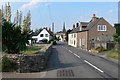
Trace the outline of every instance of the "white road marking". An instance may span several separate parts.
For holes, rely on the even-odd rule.
[[[84,60],[85,62],[94,68],[102,73],[104,73],[104,71],[98,68],[86,60]]]
[[[80,56],[78,56],[78,55],[74,53],[70,50],[65,47],[61,46],[66,49],[71,53],[73,53],[76,57],[80,58]]]
[[[73,53],[76,57],[80,58],[80,56],[76,55],[78,54]]]
[[[72,53],[72,51],[70,50],[68,51]]]
[[[104,71],[95,66],[86,60],[83,61],[85,62],[90,65],[90,66],[94,68],[102,73],[104,73]],[[63,48],[67,49],[69,52],[73,53],[76,57],[80,58],[81,57],[71,51],[70,49],[69,51],[67,48],[62,46]]]

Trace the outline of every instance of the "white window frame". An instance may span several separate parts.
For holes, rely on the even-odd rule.
[[[106,31],[107,29],[106,25],[98,25],[98,31]]]
[[[48,37],[48,34],[45,34],[45,37]]]

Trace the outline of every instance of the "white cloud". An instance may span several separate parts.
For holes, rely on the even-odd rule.
[[[22,5],[19,9],[19,10],[23,10],[30,9],[34,7],[36,7],[39,2],[39,0],[31,0],[30,2]]]

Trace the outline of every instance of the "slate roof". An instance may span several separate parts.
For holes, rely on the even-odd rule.
[[[89,23],[90,22],[80,22],[81,26],[87,26]]]
[[[79,31],[79,27],[75,28],[69,33],[75,33]]]
[[[89,22],[89,23],[86,28],[86,30],[88,30],[93,27],[96,23],[100,21],[102,18],[100,18],[95,21],[93,21]]]
[[[92,21],[92,20],[89,22],[80,22],[81,26],[86,26],[86,28],[82,28],[82,31],[78,31],[80,30],[78,27],[72,30],[71,33],[82,32],[83,31],[87,31],[91,28],[98,22],[103,18],[97,18],[96,16],[96,21]]]

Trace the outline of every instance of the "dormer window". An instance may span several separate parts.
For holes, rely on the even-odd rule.
[[[98,31],[106,31],[107,29],[106,30],[106,25],[98,25]]]

